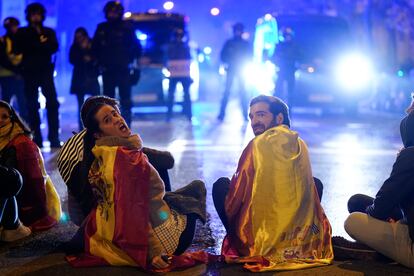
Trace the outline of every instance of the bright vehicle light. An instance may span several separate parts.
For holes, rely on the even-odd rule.
[[[212,48],[207,46],[207,48],[206,46],[203,50],[204,54],[209,55],[212,53]]]
[[[166,10],[170,10],[173,9],[174,5],[175,4],[171,1],[168,1],[163,4],[163,8]]]
[[[307,69],[308,73],[314,73],[315,72],[315,68],[311,66],[310,65]]]
[[[340,85],[350,91],[354,91],[358,89],[363,88],[368,86],[373,76],[373,69],[370,61],[368,58],[358,54],[350,54],[352,55],[345,56],[340,60],[336,68],[336,78]]]
[[[170,73],[168,69],[167,68],[163,68],[162,71],[162,72],[165,78],[166,76],[166,78],[170,77],[171,74]]]
[[[124,14],[124,18],[130,18],[132,15],[132,13],[130,12],[125,12]]]
[[[243,73],[246,81],[246,85],[256,90],[257,92],[267,94],[271,94],[275,88],[275,84],[273,78],[275,74],[275,66],[271,61],[267,61],[263,63],[258,62],[250,63],[245,66]]]
[[[216,16],[220,14],[220,10],[217,8],[215,7],[211,9],[210,12],[212,16]]]

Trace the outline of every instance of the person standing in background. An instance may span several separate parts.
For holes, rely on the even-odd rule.
[[[130,66],[141,56],[142,48],[136,37],[134,29],[127,22],[122,19],[124,11],[124,8],[120,2],[116,1],[108,1],[104,8],[105,17],[107,21],[99,24],[98,25],[92,41],[92,51],[96,58],[102,74],[103,84],[103,94],[113,98],[115,97],[115,88],[118,87],[119,97],[122,113],[128,125],[131,126],[131,109],[132,105],[131,98],[131,83]]]
[[[13,53],[13,47],[15,39],[15,35],[19,27],[20,23],[18,19],[14,17],[8,17],[3,21],[3,25],[6,31],[6,34],[0,38],[0,77],[1,95],[1,99],[9,103],[14,95],[16,98],[18,106],[18,112],[22,118],[26,121],[28,120],[26,104],[26,100],[24,94],[24,86],[21,74],[21,66],[22,56],[21,54],[17,55]]]
[[[236,23],[233,27],[233,37],[225,42],[220,54],[222,62],[225,63],[227,71],[225,88],[221,103],[220,111],[217,118],[220,122],[224,120],[227,105],[232,86],[235,80],[238,80],[238,86],[242,114],[245,121],[248,121],[248,105],[243,74],[244,65],[252,59],[252,49],[250,43],[243,38],[242,36],[244,32],[244,25],[240,23]]]
[[[166,55],[166,66],[170,73],[168,93],[168,106],[167,121],[171,120],[173,112],[174,99],[176,88],[178,81],[182,84],[184,94],[183,113],[190,122],[192,119],[192,107],[190,93],[190,84],[193,82],[190,75],[191,55],[189,46],[185,38],[185,33],[183,29],[177,28],[174,32],[172,40],[167,46]]]
[[[70,49],[69,59],[70,63],[74,66],[73,69],[71,84],[70,93],[77,96],[78,108],[78,113],[80,114],[80,110],[86,94],[95,95],[99,94],[100,89],[97,77],[98,73],[96,65],[96,61],[92,55],[91,48],[92,42],[85,28],[81,27],[76,29],[73,43]],[[78,122],[79,130],[83,129],[79,114],[78,116]]]
[[[14,50],[16,54],[23,54],[22,64],[25,94],[27,101],[28,112],[29,118],[28,122],[33,132],[34,137],[33,140],[40,148],[43,147],[43,140],[40,127],[41,123],[39,113],[40,105],[38,99],[40,86],[42,93],[46,99],[46,103],[48,127],[48,139],[50,142],[50,147],[60,147],[59,130],[59,104],[53,77],[54,71],[54,62],[52,57],[58,50],[58,43],[54,29],[43,26],[46,14],[46,10],[42,4],[38,3],[31,3],[25,8],[26,19],[28,22],[28,27],[19,28],[16,34],[15,46]]]

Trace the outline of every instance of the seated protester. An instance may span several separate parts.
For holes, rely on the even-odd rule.
[[[366,195],[358,194],[351,197],[348,202],[348,209],[351,214],[346,220],[344,226],[347,233],[358,242],[362,243],[384,255],[407,267],[414,268],[414,254],[413,250],[414,234],[414,120],[414,112],[409,109],[410,113],[401,121],[400,128],[400,132],[404,147],[399,153],[393,166],[392,171],[389,177],[384,183],[374,198],[370,197]]]
[[[62,147],[59,153],[57,160],[58,170],[68,189],[68,210],[71,221],[79,227],[84,219],[90,212],[95,204],[93,195],[88,181],[84,181],[87,177],[88,169],[83,169],[85,175],[80,176],[80,170],[83,163],[85,167],[89,168],[94,158],[90,155],[84,153],[84,151],[90,152],[91,148],[84,149],[84,143],[86,128],[70,138]],[[141,149],[146,155],[150,163],[157,171],[163,181],[166,191],[171,191],[171,187],[168,172],[174,165],[174,159],[170,152],[166,151],[161,151],[145,147]],[[100,98],[113,107],[117,107],[117,102],[109,98]],[[90,160],[84,160],[82,156],[91,156]]]
[[[29,128],[23,122],[10,105],[6,102],[0,100],[0,116],[2,117],[3,125],[0,129],[0,165],[18,170],[23,179],[23,186],[16,198],[18,206],[19,217],[24,225],[30,227],[32,231],[41,231],[46,230],[56,225],[60,218],[61,214],[61,208],[59,196],[56,191],[50,178],[47,174],[44,165],[43,158],[39,149],[36,144],[32,141]]]
[[[86,188],[88,184],[96,203],[79,230],[83,232],[85,242],[84,247],[85,254],[74,258],[68,257],[69,262],[74,266],[109,265],[122,265],[137,266],[144,269],[165,269],[169,264],[163,255],[181,255],[191,244],[195,230],[196,218],[205,221],[205,196],[206,192],[203,181],[194,181],[189,185],[165,197],[164,183],[142,150],[142,141],[138,135],[132,135],[130,130],[120,112],[115,100],[104,96],[94,96],[87,99],[82,107],[81,116],[83,124],[86,128],[83,159],[80,172],[81,181],[86,170],[88,175]]]
[[[8,168],[0,165],[0,179],[2,179],[2,184],[0,188],[0,241],[10,242],[15,241],[30,235],[31,231],[29,227],[24,226],[20,221],[18,217],[18,212],[16,198],[15,198],[17,194],[20,190],[22,186],[22,178],[20,174],[16,169],[12,168]],[[2,126],[3,119],[0,117],[0,130]],[[0,116],[1,116],[1,109],[0,111]]]
[[[261,95],[251,100],[249,116],[255,137],[244,150],[240,158],[237,170],[232,179],[220,178],[213,186],[213,198],[216,209],[227,231],[227,235],[223,241],[222,254],[231,257],[240,257],[234,261],[246,263],[244,267],[252,271],[287,270],[305,268],[331,264],[333,257],[330,224],[321,205],[312,174],[306,143],[299,138],[297,132],[290,130],[290,122],[288,108],[285,103],[276,97]]]

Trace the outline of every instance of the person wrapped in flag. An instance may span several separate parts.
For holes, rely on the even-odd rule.
[[[245,263],[244,267],[254,272],[276,270],[291,270],[326,265],[330,264],[333,260],[333,252],[331,242],[331,227],[322,207],[320,201],[322,185],[313,179],[307,147],[304,141],[299,137],[297,132],[291,130],[288,109],[285,103],[276,97],[261,95],[251,100],[249,114],[253,131],[256,137],[247,145],[240,157],[237,170],[232,179],[220,178],[213,186],[213,198],[216,209],[226,229],[227,233],[222,246],[222,253],[226,258],[227,262]]]
[[[142,150],[142,141],[137,134],[132,135],[131,131],[120,113],[116,100],[103,96],[94,96],[87,99],[82,107],[81,118],[86,129],[85,138],[85,155],[91,147],[92,160],[91,165],[83,166],[87,171],[89,184],[94,195],[96,204],[85,220],[80,230],[83,234],[84,247],[83,254],[67,257],[68,261],[74,266],[114,265],[119,266],[135,266],[147,270],[167,269],[169,265],[169,260],[167,256],[182,254],[191,244],[195,230],[196,218],[205,221],[205,196],[206,192],[203,181],[194,181],[185,187],[165,196],[163,181]],[[90,160],[88,156],[84,156],[84,161]]]
[[[10,168],[16,169],[22,177],[22,186],[16,197],[18,209],[18,215],[22,223],[33,231],[43,231],[51,228],[57,224],[61,216],[61,205],[59,196],[49,176],[46,171],[43,158],[39,148],[32,140],[31,131],[15,111],[11,105],[4,101],[0,101],[0,109],[2,112],[2,117],[0,127],[0,165]]]

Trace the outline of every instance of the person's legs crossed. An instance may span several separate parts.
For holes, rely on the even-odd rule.
[[[365,244],[386,256],[396,261],[401,264],[414,269],[414,254],[411,248],[412,241],[409,236],[408,230],[408,226],[399,222],[395,223],[391,223],[373,218],[366,214],[359,212],[354,212],[348,216],[344,224],[345,229],[348,234],[357,241]]]

